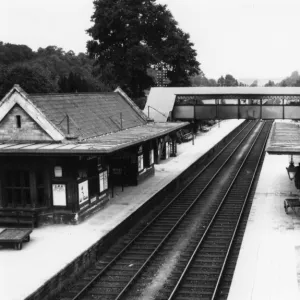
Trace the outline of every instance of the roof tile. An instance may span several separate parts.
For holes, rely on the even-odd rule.
[[[117,92],[109,93],[87,93],[65,94],[31,94],[27,96],[45,115],[52,122],[63,132],[67,133],[67,114],[69,117],[69,126],[70,134],[79,135],[80,139],[85,139],[96,136],[100,136],[109,133],[121,130],[121,112],[122,114],[122,128],[125,129],[146,124],[144,117],[135,110],[133,110],[126,100]]]

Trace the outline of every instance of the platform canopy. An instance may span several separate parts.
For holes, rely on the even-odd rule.
[[[79,155],[90,154],[102,154],[111,153],[118,150],[124,149],[131,146],[139,144],[148,140],[166,135],[186,126],[189,123],[183,122],[170,122],[166,123],[149,123],[145,125],[133,127],[128,129],[94,138],[86,139],[85,141],[77,142],[56,142],[42,143],[34,142],[30,143],[18,142],[10,142],[0,143],[0,155],[3,154],[69,154]]]
[[[267,153],[272,154],[279,155],[277,154],[287,155],[300,154],[300,123],[296,122],[290,122],[274,122],[270,133],[266,148]]]

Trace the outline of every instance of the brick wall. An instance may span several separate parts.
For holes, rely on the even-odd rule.
[[[32,119],[19,105],[15,105],[8,114],[4,117],[0,123],[0,140],[29,140],[48,141],[52,141],[52,138]],[[21,124],[21,128],[17,128],[17,123],[16,116],[18,115],[20,116]]]

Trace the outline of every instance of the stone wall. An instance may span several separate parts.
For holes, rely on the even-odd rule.
[[[20,140],[37,141],[52,141],[52,138],[32,119],[19,105],[15,105],[3,119],[0,123],[0,140],[9,140],[16,141]],[[17,127],[17,116],[20,116],[20,128]]]

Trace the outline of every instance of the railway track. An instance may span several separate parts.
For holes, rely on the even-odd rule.
[[[253,122],[248,123],[240,133],[202,169],[180,193],[176,195],[169,204],[134,237],[124,244],[122,243],[111,252],[104,254],[91,270],[87,271],[77,282],[60,295],[60,300],[99,299],[193,299],[194,295],[209,299],[212,292],[217,294],[219,290],[211,287],[213,280],[217,279],[218,285],[221,281],[226,262],[221,263],[221,253],[228,257],[229,252],[225,248],[229,246],[228,237],[233,242],[234,236],[230,231],[236,222],[233,213],[240,212],[249,189],[248,178],[253,178],[255,167],[254,161],[259,161],[257,152],[262,153],[263,146],[271,126],[269,122]]]

